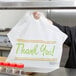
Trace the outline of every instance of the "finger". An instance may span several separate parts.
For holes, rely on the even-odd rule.
[[[50,24],[54,24],[53,23],[51,20],[47,19]]]

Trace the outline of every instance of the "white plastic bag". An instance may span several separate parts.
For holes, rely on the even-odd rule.
[[[42,13],[41,16],[39,20],[34,19],[33,14],[29,12],[28,11],[21,21],[10,31],[8,35],[13,45],[13,47],[8,57],[7,61],[12,62],[21,63],[25,64],[25,71],[38,72],[50,72],[59,68],[62,52],[62,47],[64,42],[67,37],[67,35],[66,35],[62,32],[55,26],[50,24],[46,18]],[[24,22],[23,20],[24,18]]]

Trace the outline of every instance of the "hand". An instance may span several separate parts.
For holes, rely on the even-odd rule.
[[[40,13],[38,12],[34,12],[33,14],[34,18],[38,20],[40,17]],[[51,20],[47,19],[50,24],[54,24],[53,23]]]
[[[34,18],[38,20],[40,17],[40,13],[38,12],[34,12],[33,14]]]
[[[53,25],[53,22],[51,20],[47,19],[49,23]]]

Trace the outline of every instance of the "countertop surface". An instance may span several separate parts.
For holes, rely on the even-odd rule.
[[[72,69],[60,67],[60,68],[52,72],[46,73],[37,73],[31,76],[76,76],[76,69]],[[4,61],[8,58],[5,57],[0,57],[0,61]],[[8,74],[6,74],[10,76],[12,75]],[[2,76],[1,72],[0,75]],[[4,73],[3,75],[5,75]],[[26,74],[25,76],[27,76]]]
[[[58,69],[52,72],[48,73],[43,73],[32,75],[35,76],[76,76],[76,69],[69,69],[65,68],[61,68],[59,69]]]

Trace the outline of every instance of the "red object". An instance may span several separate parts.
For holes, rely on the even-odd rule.
[[[17,68],[24,68],[24,64],[17,64]]]
[[[3,66],[4,64],[4,62],[0,62],[0,66]]]
[[[2,64],[5,66],[8,66],[9,68],[10,64],[11,63],[6,62]]]
[[[12,63],[11,62],[10,67],[14,67],[14,68],[18,65],[16,63]]]
[[[24,64],[19,64],[6,62],[0,62],[0,66],[4,66],[16,68],[21,68],[19,69],[24,68]]]

